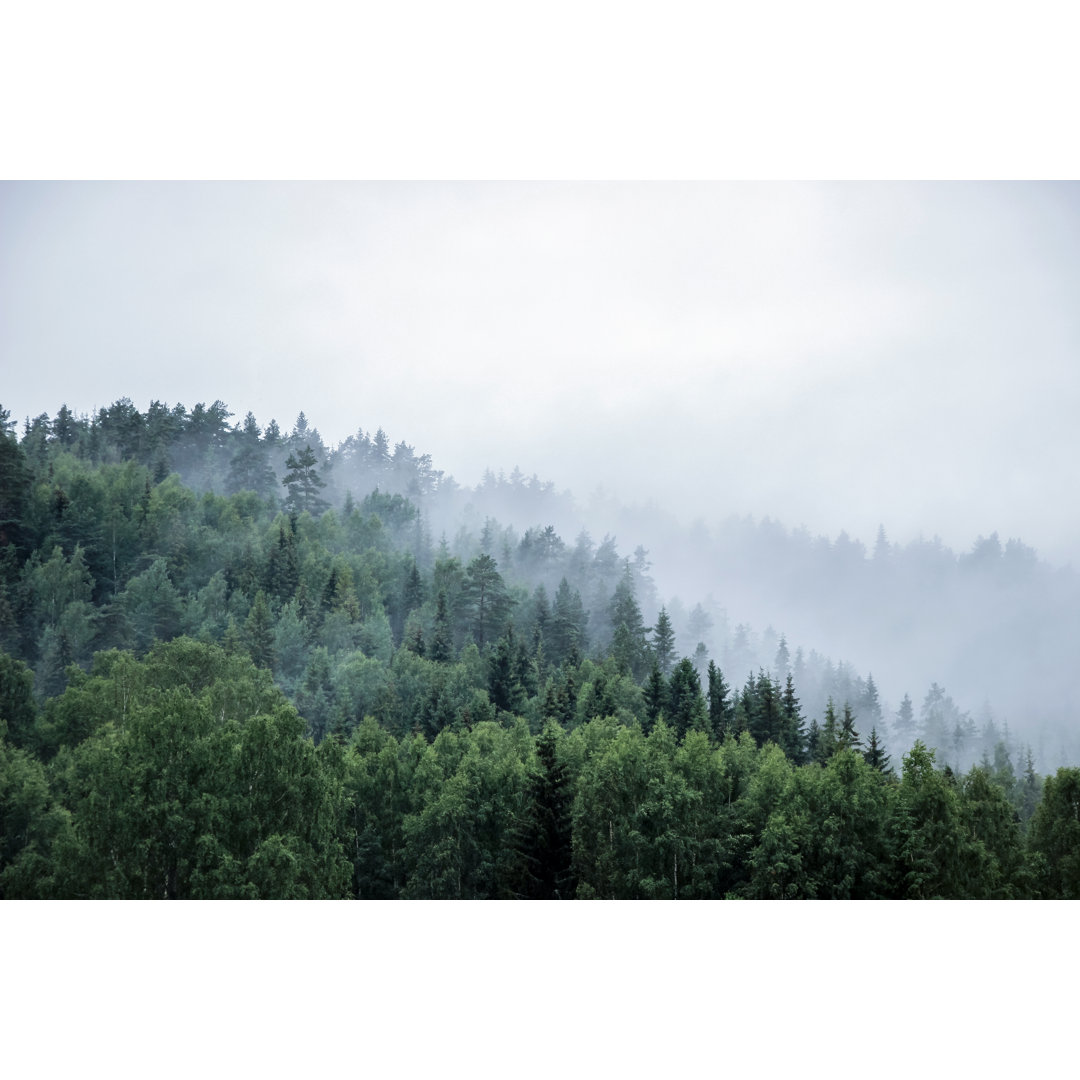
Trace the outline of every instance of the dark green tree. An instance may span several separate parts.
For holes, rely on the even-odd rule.
[[[550,627],[545,633],[545,651],[551,664],[555,666],[561,665],[573,655],[584,653],[587,646],[586,628],[588,620],[579,592],[571,588],[567,579],[563,576],[556,593]]]
[[[650,732],[654,724],[666,710],[668,691],[667,683],[660,669],[659,663],[654,656],[650,673],[645,685],[643,694],[645,709],[645,722],[643,726],[646,734]]]
[[[447,599],[445,590],[440,589],[437,598],[433,632],[429,654],[431,659],[438,663],[446,663],[452,658],[452,629],[447,607]]]
[[[236,444],[225,485],[227,492],[252,491],[263,497],[270,497],[276,490],[276,477],[270,464],[267,444],[262,439],[262,433],[253,414],[249,411],[246,415],[243,428],[236,437]]]
[[[843,710],[843,716],[838,737],[839,746],[848,749],[859,750],[861,739],[855,727],[855,715],[849,703],[845,702]]]
[[[1059,768],[1054,776],[1047,776],[1044,782],[1042,797],[1030,822],[1029,841],[1031,849],[1039,859],[1038,873],[1042,896],[1054,899],[1080,899],[1080,768]]]
[[[721,741],[726,735],[732,720],[732,705],[728,699],[729,689],[718,666],[710,659],[707,675],[707,696],[709,721],[713,736]]]
[[[471,614],[471,627],[473,639],[481,650],[497,629],[503,626],[513,604],[495,560],[487,554],[481,554],[471,561],[466,568],[465,577],[466,595]]]
[[[888,774],[892,771],[889,764],[889,755],[885,751],[878,739],[876,726],[871,729],[869,742],[866,749],[863,753],[863,757],[870,766],[883,774]]]
[[[518,831],[518,848],[522,857],[523,872],[516,894],[528,899],[552,900],[573,898],[576,885],[572,863],[572,831],[571,810],[573,790],[566,767],[559,759],[559,743],[563,733],[556,723],[548,722],[536,740],[537,769],[530,778],[526,794],[526,811]]]
[[[675,635],[666,608],[662,606],[656,625],[653,630],[652,650],[655,656],[661,672],[665,677],[670,676],[675,660]]]
[[[272,669],[275,657],[274,621],[264,592],[260,589],[256,593],[249,613],[244,625],[243,640],[249,655],[257,667]]]
[[[707,709],[697,673],[690,658],[683,658],[675,666],[668,685],[669,721],[680,740],[690,730],[703,731],[707,730]]]
[[[317,468],[319,463],[311,447],[308,443],[302,451],[291,453],[288,457],[286,463],[287,472],[282,481],[288,492],[285,501],[286,508],[298,514],[306,511],[313,515],[318,515],[327,509],[329,504],[319,494],[326,484],[319,474]]]
[[[794,763],[801,764],[807,759],[805,722],[802,714],[799,700],[795,693],[793,674],[788,670],[780,704],[782,717],[780,746]]]
[[[635,680],[641,680],[647,672],[647,647],[646,632],[640,609],[635,598],[632,572],[628,562],[622,577],[616,586],[610,605],[610,619],[614,634],[613,654],[621,667],[632,675]]]

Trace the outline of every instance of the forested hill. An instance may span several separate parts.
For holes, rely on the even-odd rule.
[[[727,620],[710,601],[661,603],[644,546],[623,554],[612,536],[563,538],[555,526],[571,513],[570,498],[520,474],[464,490],[407,445],[361,432],[331,451],[302,415],[289,434],[248,416],[235,426],[225,405],[137,409],[126,399],[85,418],[63,409],[27,422],[20,439],[0,411],[0,720],[1,886],[6,896],[341,896],[378,897],[1061,896],[1080,890],[1079,770],[1040,777],[1031,753],[988,720],[979,727],[934,683],[921,703],[883,709],[873,677]],[[499,503],[537,522],[520,532],[491,513]]]

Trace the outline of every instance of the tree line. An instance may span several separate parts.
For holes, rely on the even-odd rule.
[[[4,835],[0,880],[7,896],[894,896],[1055,896],[1075,892],[1075,776],[1038,777],[1030,757],[1017,777],[1010,745],[984,728],[982,760],[967,767],[916,740],[948,704],[942,690],[924,710],[902,762],[892,762],[871,676],[855,700],[831,700],[808,720],[799,699],[798,669],[781,640],[776,663],[731,686],[702,643],[687,656],[665,605],[649,627],[638,599],[651,588],[645,551],[621,558],[613,537],[566,544],[550,525],[515,535],[488,517],[479,533],[432,540],[417,501],[375,486],[362,500],[331,492],[312,428],[258,442],[284,460],[249,455],[256,423],[225,430],[225,407],[153,419],[172,439],[153,443],[154,424],[121,403],[90,421],[61,413],[0,436],[0,717],[3,721]],[[231,448],[223,491],[198,490],[169,468],[178,459],[195,473],[221,476],[221,447]],[[926,869],[947,849],[950,874]]]

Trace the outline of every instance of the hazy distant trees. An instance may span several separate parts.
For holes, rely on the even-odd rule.
[[[125,399],[87,419],[66,411],[29,420],[19,441],[5,415],[0,442],[0,495],[8,501],[0,554],[0,884],[6,895],[709,896],[1072,896],[1075,810],[1069,771],[1044,782],[1031,751],[985,708],[976,723],[937,682],[916,707],[882,703],[874,676],[789,645],[784,634],[728,623],[718,604],[659,603],[644,548],[623,559],[612,536],[566,544],[550,524],[517,531],[480,510],[443,542],[433,542],[428,514],[437,481],[422,457],[379,432],[326,455],[303,414],[286,440],[272,421],[262,434],[252,413],[234,428],[222,403],[187,410],[154,402],[144,415]],[[987,543],[962,567],[969,578],[1036,572],[1003,566],[1024,553]],[[531,511],[555,496],[517,473],[489,484]],[[905,554],[889,547],[889,564],[902,575]],[[385,487],[342,487],[378,476]]]

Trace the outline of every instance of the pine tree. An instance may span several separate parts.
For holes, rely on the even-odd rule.
[[[519,857],[514,893],[520,898],[541,900],[572,899],[576,888],[572,860],[572,831],[571,808],[573,790],[565,767],[558,759],[558,742],[561,732],[556,724],[548,722],[536,740],[537,768],[528,785],[525,796],[527,808],[522,825],[516,830],[514,847]]]
[[[446,663],[450,661],[453,652],[452,633],[448,611],[446,591],[440,588],[437,598],[433,633],[430,649],[430,659],[438,663]]]
[[[781,747],[793,762],[800,764],[806,759],[806,735],[804,718],[801,713],[800,702],[795,693],[793,674],[788,670],[785,682],[785,686],[781,700],[781,711],[783,719],[783,725]]]
[[[243,429],[238,435],[238,447],[233,456],[226,481],[226,491],[231,494],[246,490],[255,492],[264,497],[269,496],[275,489],[276,480],[274,472],[269,463],[268,450],[253,414],[249,411],[246,416]]]
[[[556,594],[551,617],[550,631],[545,630],[545,646],[551,663],[557,667],[567,660],[576,652],[580,654],[587,648],[586,629],[588,620],[579,592],[571,588],[565,575],[561,580]]]
[[[642,729],[648,734],[665,709],[667,694],[667,685],[658,662],[654,656],[649,676],[644,687],[645,723]]]
[[[297,514],[307,512],[313,515],[320,514],[330,506],[318,493],[327,486],[317,470],[318,461],[309,443],[302,452],[290,454],[286,462],[287,472],[281,483],[289,490],[285,502],[286,507]]]
[[[884,748],[878,741],[876,726],[872,728],[869,742],[867,748],[863,753],[863,757],[870,766],[887,775],[892,771],[889,764],[889,756],[884,752]]]
[[[845,701],[841,726],[838,738],[839,747],[860,750],[860,737],[855,727],[855,716],[849,704]]]
[[[781,635],[780,641],[774,662],[774,671],[775,677],[778,682],[782,682],[786,680],[790,673],[790,655],[785,636]]]
[[[275,657],[275,646],[273,620],[265,593],[260,589],[256,593],[252,606],[244,626],[244,644],[256,667],[272,668]]]
[[[705,730],[707,725],[707,710],[705,701],[697,674],[690,659],[684,658],[674,667],[668,687],[667,695],[670,714],[669,721],[674,728],[678,737],[682,738],[690,730]]]
[[[646,632],[640,609],[635,598],[632,572],[628,561],[623,575],[615,589],[609,609],[611,624],[615,635],[612,651],[620,665],[632,675],[635,680],[640,680],[647,670]]]
[[[292,599],[295,595],[299,582],[299,564],[296,550],[295,533],[291,527],[287,528],[284,520],[279,525],[278,538],[271,546],[264,578],[267,591],[278,600],[284,602]]]
[[[732,706],[728,699],[729,689],[718,666],[710,659],[707,677],[708,711],[709,721],[713,736],[719,741],[723,740],[732,722]]]
[[[817,744],[815,761],[823,765],[839,750],[839,735],[837,719],[833,699],[829,697],[827,704],[824,722]]]
[[[759,746],[770,740],[782,747],[784,723],[781,708],[779,689],[769,674],[759,670],[759,675],[754,685],[753,700],[753,707],[749,715],[750,721],[750,732]]]
[[[666,611],[666,607],[662,607],[656,625],[653,629],[652,649],[661,672],[666,677],[670,675],[675,660],[675,637],[670,618]]]
[[[509,627],[506,634],[497,642],[488,659],[488,689],[492,704],[500,711],[515,713],[520,710],[524,694],[518,667],[513,630]]]
[[[916,735],[916,724],[912,702],[910,696],[906,692],[894,721],[894,726],[897,742],[900,747],[910,747],[914,742]]]
[[[496,562],[490,555],[483,554],[470,561],[465,573],[465,588],[470,608],[473,639],[481,650],[498,627],[502,626],[512,604]]]

